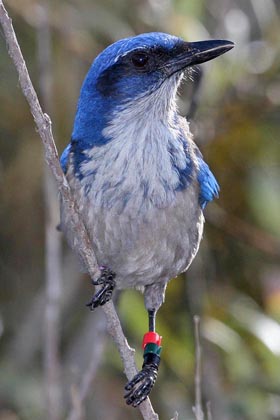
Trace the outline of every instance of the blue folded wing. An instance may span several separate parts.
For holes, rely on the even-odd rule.
[[[71,144],[70,142],[63,152],[60,159],[60,163],[64,173],[66,174],[68,166],[69,156],[71,148]]]
[[[200,185],[200,191],[199,202],[203,210],[209,201],[211,201],[216,197],[218,197],[220,188],[217,181],[215,177],[206,163],[202,157],[198,157],[199,168],[198,177],[198,181]]]

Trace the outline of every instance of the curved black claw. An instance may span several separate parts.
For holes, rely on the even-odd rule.
[[[104,305],[106,303],[111,299],[113,291],[115,287],[116,283],[114,279],[116,275],[110,269],[103,267],[100,268],[101,272],[101,276],[97,279],[98,280],[92,281],[93,285],[102,285],[102,287],[92,298],[90,302],[86,304],[90,309],[92,312],[96,307]]]
[[[158,372],[158,366],[154,364],[150,364],[148,365],[144,365],[142,369],[139,373],[135,375],[133,379],[126,384],[125,389],[127,391],[124,396],[127,404],[136,407],[142,403],[148,396],[154,385],[156,381]]]

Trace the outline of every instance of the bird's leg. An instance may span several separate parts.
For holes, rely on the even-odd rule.
[[[115,287],[116,283],[114,279],[116,274],[106,267],[101,266],[103,267],[100,267],[101,275],[97,280],[93,280],[92,283],[94,285],[102,285],[102,286],[95,295],[94,294],[91,300],[87,305],[90,309],[92,311],[97,307],[103,305],[111,299],[113,291]]]
[[[155,332],[155,326],[156,310],[148,310],[149,320],[149,332],[145,334],[143,338],[144,360],[141,371],[136,374],[132,380],[127,383],[125,387],[126,393],[124,397],[127,404],[136,407],[144,401],[148,396],[156,381],[160,362],[161,342],[162,337]]]

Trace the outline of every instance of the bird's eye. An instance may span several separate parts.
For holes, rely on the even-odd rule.
[[[146,53],[138,52],[139,53],[135,53],[131,58],[133,65],[138,68],[143,68],[147,63],[149,59],[149,57]]]

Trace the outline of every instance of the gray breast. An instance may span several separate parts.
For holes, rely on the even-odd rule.
[[[155,124],[154,118],[150,118],[145,127],[128,127],[125,132],[125,142],[119,128],[121,116],[117,116],[116,128],[113,123],[108,130],[114,140],[101,147],[94,147],[87,152],[87,158],[81,166],[82,179],[73,176],[73,166],[70,161],[67,177],[73,191],[80,211],[92,241],[99,264],[107,266],[117,274],[116,281],[119,288],[150,285],[156,282],[166,282],[187,268],[196,254],[202,234],[203,226],[203,216],[198,200],[199,186],[196,180],[197,164],[192,142],[185,137],[190,149],[187,157],[177,128],[169,126],[162,122]],[[183,190],[179,189],[179,170],[186,165],[187,159],[192,161],[192,174],[190,184]],[[67,221],[62,210],[62,226],[72,246],[74,239],[67,230]],[[172,144],[173,160],[169,157]],[[189,135],[187,126],[184,134]]]
[[[117,275],[117,288],[139,287],[163,281],[167,282],[171,278],[186,270],[196,254],[202,235],[204,219],[202,212],[198,204],[198,185],[191,185],[187,190],[177,192],[172,205],[165,208],[157,208],[147,202],[144,210],[140,212],[134,207],[132,199],[124,212],[117,212],[116,208],[104,209],[84,196],[83,191],[77,179],[72,178],[71,187],[75,189],[79,207],[91,239],[99,264],[110,267]],[[68,237],[68,241],[73,245],[73,239],[67,230],[64,217],[62,217],[64,228]]]

